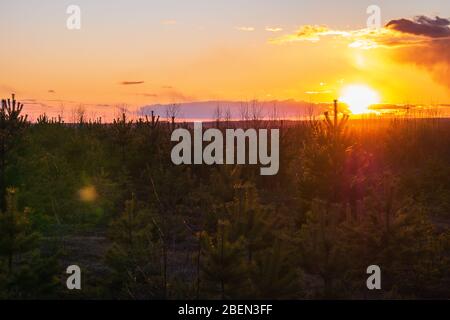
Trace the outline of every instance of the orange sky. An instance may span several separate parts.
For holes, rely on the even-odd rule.
[[[368,85],[379,93],[381,102],[407,104],[450,103],[449,84],[441,80],[447,75],[439,71],[449,67],[447,57],[435,57],[427,52],[428,61],[416,61],[414,56],[422,54],[420,50],[403,49],[412,39],[426,44],[429,38],[385,28],[386,33],[374,35],[364,32],[367,5],[363,3],[355,7],[354,2],[344,1],[343,7],[352,5],[350,22],[348,15],[332,19],[325,6],[321,9],[305,1],[296,14],[291,11],[292,1],[286,1],[253,11],[248,3],[240,9],[233,0],[227,4],[221,1],[213,5],[198,0],[191,8],[173,0],[149,9],[149,16],[144,14],[145,2],[137,1],[133,5],[123,1],[102,2],[103,7],[81,0],[82,30],[70,31],[65,27],[66,3],[49,1],[41,7],[37,1],[27,2],[20,0],[15,4],[1,4],[0,42],[8,44],[8,49],[2,48],[0,55],[0,96],[7,96],[13,91],[31,107],[40,110],[82,104],[93,110],[110,109],[119,104],[127,104],[131,109],[151,103],[166,103],[205,100],[293,99],[316,102],[329,101],[337,97],[345,86],[356,83]],[[411,20],[412,14],[429,13],[413,1],[412,8],[395,7],[382,0],[383,26],[393,19],[405,17]],[[372,47],[355,48],[353,44],[362,40],[377,44]],[[304,34],[305,26],[310,26],[309,32],[315,33],[313,41]],[[431,1],[429,5],[435,8],[434,13],[442,7],[439,1]],[[391,45],[392,38],[402,41],[401,46]],[[426,45],[425,51],[440,49]],[[335,7],[337,2],[323,1]],[[322,33],[315,28],[322,25]]]

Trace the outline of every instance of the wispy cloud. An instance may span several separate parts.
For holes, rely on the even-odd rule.
[[[279,27],[266,27],[265,30],[269,32],[279,32],[283,31],[283,28]]]
[[[348,31],[332,30],[326,26],[314,25],[304,25],[298,29],[295,33],[291,34],[287,34],[270,40],[271,43],[280,43],[301,42],[306,41],[313,42],[317,42],[321,40],[321,38],[328,36],[335,36],[348,37],[355,31]]]
[[[450,20],[445,18],[437,17],[433,18],[421,15],[410,19],[404,18],[391,21],[382,28],[378,29],[371,29],[341,30],[332,29],[326,26],[308,25],[303,26],[294,33],[280,36],[269,40],[270,43],[281,44],[299,42],[318,42],[325,38],[329,38],[341,41],[352,48],[371,50],[369,49],[386,48],[392,49],[388,55],[399,63],[406,63],[413,64],[428,70],[439,83],[447,85],[450,89]]]
[[[119,83],[122,85],[137,85],[142,84],[145,82],[143,81],[123,81]]]
[[[305,25],[299,28],[295,33],[283,35],[269,40],[270,43],[277,44],[299,42],[318,42],[322,39],[328,37],[336,39],[342,39],[348,41],[349,47],[365,49],[371,49],[379,47],[390,47],[401,46],[420,45],[435,39],[440,39],[450,37],[450,21],[439,17],[431,18],[424,16],[418,16],[413,19],[400,19],[390,21],[384,28],[376,29],[371,29],[367,28],[352,30],[344,30],[332,29],[327,26],[321,25]]]
[[[306,91],[305,94],[312,95],[327,94],[329,94],[333,92],[330,90],[323,90],[321,91]]]
[[[246,32],[250,32],[255,31],[255,28],[254,27],[246,26],[239,26],[235,28],[237,29],[237,30]]]

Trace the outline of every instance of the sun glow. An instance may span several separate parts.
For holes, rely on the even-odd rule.
[[[343,88],[339,100],[347,104],[351,113],[356,114],[370,113],[369,107],[380,102],[380,98],[377,92],[371,88],[365,85],[350,85]]]

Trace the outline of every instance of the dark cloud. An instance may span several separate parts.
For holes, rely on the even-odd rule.
[[[405,19],[393,20],[386,25],[387,28],[400,32],[406,35],[418,36],[421,40],[414,45],[404,47],[393,51],[392,54],[397,61],[404,63],[413,64],[428,71],[432,75],[436,82],[446,86],[450,90],[450,20],[438,17],[432,18],[424,16],[418,16],[411,20]]]
[[[49,91],[48,89],[48,93],[55,93],[55,90],[50,89]]]
[[[446,86],[450,89],[450,38],[445,39],[434,39],[426,43],[416,46],[407,47],[399,49],[393,52],[394,56],[396,60],[405,63],[413,64],[430,72],[437,82]]]
[[[145,82],[143,81],[123,81],[119,84],[124,85],[137,85],[142,84]]]
[[[447,19],[441,18],[437,16],[434,18],[427,17],[427,16],[416,16],[413,20],[407,19],[403,19],[393,20],[389,22],[386,26],[387,28],[395,30],[404,33],[428,37],[433,38],[437,38],[450,37],[450,21]]]

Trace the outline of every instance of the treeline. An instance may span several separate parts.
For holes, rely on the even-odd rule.
[[[218,165],[174,166],[170,159],[172,130],[181,124],[161,122],[155,116],[131,122],[124,116],[109,124],[81,119],[75,124],[64,124],[62,119],[49,119],[43,115],[32,125],[22,114],[22,105],[13,99],[3,100],[0,116],[1,179],[0,248],[0,298],[167,299],[205,299],[402,298],[450,298],[450,134],[450,122],[445,119],[350,120],[345,116],[330,114],[324,119],[296,122],[276,121],[216,122],[218,129],[236,126],[280,128],[280,170],[277,176],[259,176],[259,166]],[[66,269],[69,264],[78,264],[82,271],[82,290],[69,291],[66,287]],[[376,264],[382,269],[382,290],[369,291],[366,286],[366,268]]]

